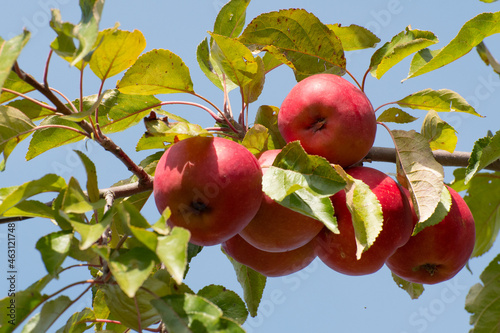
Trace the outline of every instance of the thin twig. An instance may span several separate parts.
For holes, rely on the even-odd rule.
[[[40,106],[53,112],[57,112],[57,109],[54,107],[37,100],[30,97],[22,93],[6,88],[2,88],[1,91],[2,91],[17,95],[18,96],[30,101]]]

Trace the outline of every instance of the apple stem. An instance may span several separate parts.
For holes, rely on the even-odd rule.
[[[368,68],[363,77],[361,87],[361,89],[364,93],[365,87],[366,79],[371,69],[371,68],[372,67]]]

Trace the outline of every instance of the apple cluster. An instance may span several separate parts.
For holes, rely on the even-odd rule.
[[[290,92],[282,103],[278,117],[278,129],[286,142],[298,141],[308,154],[322,156],[331,163],[339,165],[353,178],[361,180],[369,187],[380,203],[383,217],[382,229],[372,245],[359,258],[351,212],[347,204],[346,192],[342,190],[330,197],[338,224],[339,233],[332,232],[319,221],[287,208],[276,202],[262,191],[262,177],[279,153],[279,149],[265,151],[256,157],[242,145],[234,141],[218,137],[194,137],[179,141],[166,150],[157,165],[154,182],[154,197],[158,209],[161,213],[168,207],[172,211],[167,223],[171,226],[184,227],[191,232],[191,243],[204,246],[220,244],[225,252],[235,260],[269,277],[288,275],[306,267],[317,257],[335,271],[349,275],[362,275],[374,273],[385,265],[395,274],[410,282],[431,284],[450,279],[465,266],[474,248],[475,230],[473,217],[465,202],[458,193],[448,187],[452,200],[451,210],[442,221],[413,235],[418,220],[408,191],[386,174],[373,168],[357,165],[370,150],[375,140],[377,122],[371,102],[362,91],[342,77],[331,74],[317,74],[300,81]]]

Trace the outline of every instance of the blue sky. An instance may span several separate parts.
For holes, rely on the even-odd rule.
[[[470,287],[479,281],[479,274],[500,250],[497,244],[488,254],[469,263],[473,274],[465,270],[446,283],[428,287],[419,300],[413,300],[395,285],[387,268],[368,276],[358,277],[344,276],[331,270],[317,260],[304,270],[288,277],[268,279],[259,315],[248,320],[245,328],[250,332],[386,332],[403,333],[426,332],[467,332],[469,328],[469,315],[464,309],[465,298]],[[287,8],[303,8],[317,15],[323,23],[357,24],[368,28],[382,40],[379,47],[410,24],[412,28],[433,31],[441,41],[435,48],[444,46],[454,37],[465,22],[481,12],[500,10],[498,4],[485,4],[477,0],[460,3],[456,1],[398,1],[355,1],[253,0],[248,7],[247,22],[260,13]],[[118,21],[122,30],[141,29],[147,41],[146,51],[158,48],[168,49],[181,57],[190,69],[195,91],[221,105],[223,96],[204,76],[196,62],[196,47],[207,35],[224,0],[146,1],[108,0],[105,5],[100,29],[111,27]],[[458,114],[441,114],[458,132],[457,151],[470,151],[476,139],[485,135],[487,130],[497,131],[500,118],[498,107],[500,82],[498,75],[484,65],[474,51],[452,64],[428,74],[402,82],[408,72],[410,57],[390,70],[382,79],[368,78],[366,92],[375,107],[426,88],[454,90],[468,100],[484,118]],[[50,43],[56,35],[49,26],[50,8],[60,8],[64,21],[79,22],[80,14],[76,1],[62,0],[20,0],[0,5],[0,36],[6,39],[21,33],[24,26],[33,33],[19,60],[21,68],[41,80]],[[19,145],[9,159],[6,171],[0,174],[0,187],[17,185],[48,173],[57,173],[67,178],[73,176],[85,182],[84,169],[72,149],[82,149],[97,164],[100,187],[107,187],[119,180],[129,176],[127,169],[95,144],[78,144],[53,150],[28,162],[24,158],[28,141]],[[34,245],[38,238],[56,229],[49,221],[36,219],[17,224],[19,277],[17,289],[21,290],[46,273]],[[242,294],[231,265],[216,246],[205,249],[193,262],[186,281],[195,291],[208,284],[221,284]],[[267,77],[263,95],[251,107],[251,116],[263,104],[278,106],[295,83],[292,71],[283,66]],[[78,71],[54,56],[50,66],[49,83],[73,99],[78,96]],[[145,130],[141,124],[125,132],[111,137],[138,162],[152,152],[135,152],[135,144]],[[347,53],[347,67],[358,80],[362,78],[374,49]],[[197,109],[185,107],[164,108],[203,126],[211,126],[211,118]],[[100,82],[87,70],[83,94],[96,94]],[[61,274],[60,285],[81,279],[87,272],[83,269]],[[492,36],[485,40],[493,54],[500,58],[500,37]],[[392,128],[419,129],[425,115],[424,111],[412,110],[411,114],[420,118],[416,123],[405,127],[388,125]],[[156,221],[159,212],[150,200],[143,213],[151,221]],[[389,135],[379,128],[375,145],[390,147]],[[393,164],[375,163],[371,165],[385,172],[396,172]],[[88,297],[79,301],[73,312],[91,304]],[[181,95],[165,95],[158,98],[165,100],[187,98]],[[0,238],[3,248],[5,241],[5,227],[0,225]],[[112,88],[121,75],[108,79],[108,88]],[[451,182],[453,169],[445,168],[446,180]],[[0,278],[0,296],[6,289],[5,278]],[[5,250],[0,250],[0,262],[6,262]],[[57,284],[52,284],[49,290],[57,291]]]

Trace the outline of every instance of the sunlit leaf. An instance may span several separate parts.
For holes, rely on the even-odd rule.
[[[48,192],[58,192],[66,187],[66,183],[63,178],[54,174],[48,174],[39,179],[27,182],[22,185],[10,188],[8,195],[0,196],[0,214],[17,205],[21,202],[35,195]]]
[[[9,40],[5,40],[0,37],[0,88],[4,87],[6,81],[11,73],[12,67],[16,61],[21,51],[28,41],[31,35],[30,31],[24,30],[22,34],[16,36]]]
[[[19,78],[19,77],[15,72],[11,70],[3,83],[3,87],[23,94],[34,90],[34,87]],[[0,91],[0,103],[4,103],[10,100],[14,99],[18,97],[18,95],[10,93],[5,91]]]
[[[99,194],[99,190],[97,178],[97,172],[94,164],[91,159],[87,157],[84,153],[78,150],[74,150],[80,158],[85,167],[87,175],[87,193],[89,198],[91,202],[95,202],[99,200],[100,196]]]
[[[361,258],[363,252],[371,247],[382,230],[383,222],[383,216],[382,207],[376,196],[371,190],[369,186],[362,181],[354,178],[349,175],[339,166],[335,166],[335,168],[345,181],[346,185],[344,190],[346,195],[346,203],[351,215],[355,236],[357,248],[356,255],[357,259]]]
[[[255,120],[255,124],[259,124],[262,125],[268,129],[269,136],[268,143],[268,149],[280,149],[286,145],[286,142],[281,135],[279,131],[277,120],[277,116],[280,108],[274,106],[262,105],[257,111]]]
[[[345,182],[325,159],[319,156],[311,155],[307,155],[298,141],[289,144],[283,148],[274,161],[273,166],[269,167],[263,177],[263,191],[271,198],[286,207],[321,221],[331,230],[338,233],[337,223],[333,213],[333,207],[329,197],[345,187]]]
[[[397,170],[399,182],[410,191],[416,212],[420,222],[426,221],[432,215],[440,201],[441,196],[444,186],[444,171],[442,165],[437,162],[433,155],[428,142],[422,135],[414,131],[393,130],[392,133],[394,137],[397,151]]]
[[[45,203],[35,200],[25,200],[20,202],[15,206],[9,209],[1,215],[7,217],[32,217],[53,218],[53,212],[50,206]]]
[[[103,235],[105,231],[112,221],[112,216],[110,212],[102,217],[99,222],[100,223],[94,224],[83,223],[75,221],[71,221],[71,224],[75,231],[76,231],[81,235],[80,250],[85,250],[89,248]]]
[[[475,174],[483,169],[493,162],[500,158],[500,131],[497,131],[493,137],[488,136],[481,138],[476,141],[474,145],[466,172],[465,183],[469,182]]]
[[[237,322],[237,323],[242,324],[246,321],[248,314],[245,304],[238,294],[233,291],[229,290],[222,286],[216,285],[210,285],[201,289],[197,294],[201,296],[210,301],[220,308],[223,312],[223,317],[230,318]]]
[[[437,38],[433,33],[429,31],[415,30],[408,27],[403,31],[393,37],[391,41],[386,43],[374,53],[371,59],[370,68],[371,74],[379,80],[388,70],[408,56],[422,49],[438,42]]]
[[[81,214],[100,208],[104,207],[104,201],[97,202],[93,203],[89,201],[86,195],[85,195],[78,182],[73,176],[68,182],[68,186],[63,196],[60,209],[66,213],[70,213]]]
[[[160,49],[155,49],[144,54],[129,68],[121,80],[117,83],[117,89],[121,92],[127,94],[149,95],[178,93],[194,93],[193,86],[189,70],[180,57],[168,50]]]
[[[170,145],[176,142],[190,137],[199,136],[212,136],[212,134],[197,124],[193,124],[185,122],[179,122],[174,124],[164,132],[151,135],[151,133],[145,133],[138,142],[136,148],[137,151],[149,149],[164,149]]]
[[[421,284],[413,283],[405,280],[392,273],[393,280],[395,281],[399,288],[400,288],[404,290],[408,293],[412,300],[417,299],[421,296],[424,291],[424,286]]]
[[[421,129],[421,133],[428,141],[432,150],[444,150],[453,153],[456,147],[458,139],[455,129],[450,125],[444,121],[438,116],[437,112],[430,110],[424,120]]]
[[[500,327],[500,281],[498,277],[500,273],[500,255],[499,255],[493,259],[480,276],[481,282],[472,286],[466,298],[465,309],[471,314],[470,323],[475,327],[468,332],[475,333],[497,332]]]
[[[367,29],[358,25],[353,24],[348,26],[342,26],[339,24],[328,24],[328,28],[334,31],[335,35],[341,40],[344,51],[350,51],[363,49],[375,47],[380,40],[377,36]]]
[[[158,244],[156,250],[157,255],[165,266],[165,267],[175,281],[179,284],[181,284],[185,273],[187,262],[187,250],[190,237],[190,232],[187,230],[182,228],[174,227],[169,235],[158,237]]]
[[[128,297],[134,297],[137,291],[147,279],[154,267],[155,261],[154,253],[144,248],[137,247],[122,253],[117,256],[110,258],[109,267],[119,286]]]
[[[49,274],[53,275],[57,275],[58,270],[66,258],[68,254],[73,236],[73,233],[66,231],[60,231],[51,233],[39,239],[36,244],[36,249],[40,251],[44,264]]]
[[[80,312],[74,313],[67,321],[65,326],[61,327],[56,333],[83,333],[95,325],[93,321],[97,318],[91,308],[85,308]],[[98,318],[101,319],[101,317]]]
[[[493,34],[500,32],[500,11],[493,13],[482,13],[476,16],[464,24],[455,38],[447,45],[440,49],[432,51],[426,48],[420,51],[413,57],[409,73],[407,79],[421,75],[444,66],[460,58],[469,52],[485,38]]]
[[[395,107],[391,107],[378,116],[377,121],[382,122],[406,123],[409,123],[414,121],[418,119],[419,118],[414,117],[411,115],[400,109]]]
[[[481,58],[485,63],[487,65],[491,66],[495,73],[500,74],[500,64],[494,57],[486,46],[484,42],[480,42],[476,47],[476,49]]]
[[[71,143],[77,142],[87,137],[75,131],[66,129],[52,127],[38,130],[34,133],[32,138],[25,159],[30,160],[39,155],[51,149],[56,148]],[[50,116],[42,121],[40,125],[61,125],[73,128],[80,131],[82,129],[74,122],[62,119],[57,116]]]
[[[461,112],[468,113],[473,115],[480,116],[470,104],[465,99],[455,92],[447,89],[434,90],[432,89],[425,89],[412,94],[396,102],[399,106],[414,109],[429,110],[433,110],[437,112]]]
[[[38,104],[26,99],[18,99],[7,104],[7,106],[15,108],[19,110],[25,114],[29,118],[34,121],[45,118],[47,116],[56,114],[51,110],[45,108]]]
[[[217,16],[214,25],[213,32],[217,34],[222,35],[229,37],[237,37],[241,32],[245,24],[246,14],[246,10],[251,0],[231,0],[222,7]]]
[[[135,62],[146,46],[146,41],[143,35],[139,30],[127,31],[112,29],[107,29],[100,33],[101,40],[99,45],[92,55],[89,65],[93,72],[101,79],[109,78],[129,68]]]
[[[243,290],[243,296],[249,312],[252,317],[258,316],[257,315],[258,308],[261,301],[266,283],[267,278],[263,275],[244,265],[238,262],[229,256],[227,257],[233,266],[236,273],[237,279],[241,286]]]
[[[342,44],[336,35],[314,15],[302,9],[288,9],[275,12],[264,13],[258,16],[248,24],[239,39],[252,50],[267,51],[274,55],[293,69],[297,80],[301,80],[308,76],[319,73],[325,73],[344,74],[346,64]]]
[[[450,193],[446,187],[444,187],[441,193],[441,197],[439,202],[433,214],[426,220],[417,224],[414,229],[413,234],[414,235],[421,231],[425,228],[439,223],[446,217],[450,210],[452,203],[452,198]]]
[[[79,0],[82,15],[81,20],[77,25],[67,22],[62,22],[61,14],[58,9],[53,9],[50,24],[53,30],[57,33],[58,37],[52,42],[51,46],[54,51],[64,59],[70,62],[71,66],[79,64],[93,49],[97,39],[99,31],[99,25],[104,4],[104,0]],[[74,39],[78,39],[79,44],[77,49],[74,43]]]
[[[40,303],[46,300],[46,295],[42,296],[40,293],[40,289],[36,288],[36,289],[31,286],[25,290],[21,290],[15,291],[15,293],[9,296],[8,292],[6,297],[0,300],[0,305],[3,310],[5,308],[4,315],[0,316],[0,332],[5,333],[11,333],[25,320]],[[7,281],[11,277],[7,274]],[[10,309],[14,309],[13,313],[11,313]]]
[[[262,125],[256,124],[247,131],[243,140],[242,141],[242,145],[246,147],[249,150],[255,155],[267,150],[269,138],[268,129]]]
[[[0,152],[3,152],[4,159],[0,163],[0,171],[4,171],[6,161],[11,153],[18,143],[30,135],[35,127],[35,124],[22,112],[15,108],[7,106],[0,105]]]

